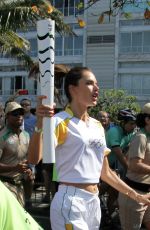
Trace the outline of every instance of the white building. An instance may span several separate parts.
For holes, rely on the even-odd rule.
[[[124,12],[129,13],[131,18],[125,18],[123,14],[119,14],[114,18],[111,17],[110,22],[108,16],[105,17],[103,24],[97,24],[98,16],[92,16],[97,15],[104,11],[108,11],[109,7],[109,1],[99,1],[95,6],[90,9],[87,14],[87,31],[86,58],[86,65],[92,68],[96,75],[99,82],[100,88],[106,89],[109,88],[123,89],[127,91],[127,93],[131,95],[135,95],[140,103],[142,104],[149,101],[150,93],[150,24],[150,19],[144,19],[145,4],[138,1],[140,7],[135,7],[128,5],[124,8]]]
[[[114,86],[117,88],[122,88],[126,90],[129,94],[136,95],[140,103],[142,104],[150,100],[150,38],[150,19],[145,19],[144,14],[145,6],[140,5],[139,8],[134,7],[130,8],[131,7],[126,7],[126,12],[132,12],[131,19],[126,19],[122,16],[116,18],[116,38],[115,61],[115,65]]]
[[[100,14],[105,11],[108,11],[110,0],[103,0],[99,1],[90,8],[84,11],[79,13],[78,17],[84,19],[86,23],[86,28],[80,28],[77,22],[76,11],[76,4],[81,1],[75,0],[66,0],[62,1],[58,0],[53,0],[54,6],[60,10],[65,15],[65,21],[71,25],[77,35],[78,36],[68,36],[62,37],[56,33],[55,44],[55,63],[66,64],[70,66],[87,66],[92,69],[96,76],[101,89],[108,89],[113,88],[120,89],[125,89],[130,94],[136,95],[141,103],[147,102],[149,100],[150,92],[150,44],[149,40],[150,30],[149,20],[145,20],[142,12],[138,10],[132,9],[134,12],[131,19],[126,19],[122,16],[112,17],[105,16],[103,24],[98,24],[98,19]],[[14,59],[7,58],[1,56],[0,61],[0,89],[1,101],[5,102],[10,95],[15,93],[19,89],[28,89],[29,93],[34,105],[36,101],[37,88],[37,82],[28,78],[28,73],[23,65]],[[31,42],[31,48],[30,55],[37,61],[37,41],[35,28],[30,27],[28,33],[22,34]],[[86,8],[87,0],[84,3]],[[125,10],[130,11],[130,7]]]

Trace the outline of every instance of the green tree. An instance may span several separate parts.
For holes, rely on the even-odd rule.
[[[117,118],[117,114],[120,109],[130,108],[136,112],[139,112],[140,110],[140,106],[137,102],[137,100],[135,96],[129,95],[123,90],[119,90],[112,89],[108,90],[101,90],[100,96],[98,100],[96,107],[92,107],[89,111],[90,115],[93,117],[97,118],[98,111],[103,110],[109,113],[112,121],[116,123],[118,122]]]

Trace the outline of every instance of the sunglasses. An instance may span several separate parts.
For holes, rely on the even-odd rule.
[[[16,116],[23,116],[24,115],[24,111],[22,110],[15,110],[9,113],[10,115],[15,117]]]
[[[21,104],[22,107],[31,106],[30,104]]]
[[[100,118],[106,118],[106,119],[110,117],[108,116],[100,116]]]

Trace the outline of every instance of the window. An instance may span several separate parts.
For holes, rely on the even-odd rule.
[[[67,16],[68,16],[69,3],[68,0],[64,0],[64,15]]]
[[[2,95],[2,78],[0,78],[0,95]]]
[[[55,39],[55,55],[58,56],[67,56],[82,55],[83,53],[83,35],[79,35],[77,36],[64,36],[66,37],[57,36]]]
[[[140,52],[141,54],[142,48],[142,33],[140,32],[134,32],[136,33],[132,33],[131,40],[132,41],[131,46],[131,51],[134,52],[139,53]]]
[[[82,55],[83,53],[83,36],[76,36],[78,37],[74,37],[74,55]]]
[[[131,37],[130,33],[121,33],[120,37],[121,35],[120,40],[120,51],[121,53],[125,53],[129,52],[131,45]]]
[[[75,17],[75,14],[83,14],[83,11],[79,11],[77,8],[78,4],[82,1],[78,0],[62,0],[64,1],[58,0],[53,0],[53,2],[52,2],[54,6],[64,14],[64,16],[69,16],[74,15]],[[84,2],[83,5],[84,7]]]
[[[150,45],[149,41],[150,31],[147,31],[143,32],[137,32],[121,33],[120,36],[120,52],[121,54],[126,53],[135,53],[139,54],[144,53],[150,53]]]
[[[16,71],[26,71],[26,67],[24,65],[20,65],[16,67]]]
[[[34,92],[35,96],[37,92],[37,82],[38,81],[34,80]]]
[[[19,89],[24,89],[25,87],[25,77],[20,76],[16,76],[13,78],[11,78],[11,92],[13,93],[17,91]]]
[[[31,55],[33,57],[37,57],[38,53],[37,43],[37,39],[29,39],[30,45],[29,55]]]
[[[55,55],[58,56],[62,56],[62,46],[63,48],[62,44],[63,40],[62,37],[58,36],[56,36],[55,39]]]
[[[73,55],[73,37],[71,36],[67,36],[66,38],[65,36],[64,43],[64,55],[68,56],[69,54],[69,56],[72,55]]]
[[[141,74],[137,75],[133,75],[123,74],[119,77],[119,88],[121,88],[125,90],[129,93],[135,95],[150,95],[149,84],[150,86],[150,76],[142,74],[140,75]]]
[[[144,35],[143,40],[143,52],[145,53],[149,52],[150,54],[150,31],[146,31],[142,34]]]
[[[15,79],[15,89],[20,89],[20,88],[24,89],[25,87],[25,77],[20,76],[16,76]]]
[[[102,44],[105,43],[114,43],[115,41],[115,36],[113,35],[105,35],[101,36],[88,36],[87,41],[87,43],[91,44],[102,43]]]
[[[77,5],[74,5],[78,3],[74,1],[68,1],[70,2],[69,11],[69,15],[74,15],[75,14],[75,10],[76,6]]]
[[[54,0],[53,3],[53,4],[59,11],[63,12],[63,1],[58,0]]]
[[[132,80],[130,76],[123,76],[121,77],[120,75],[119,81],[120,79],[120,84],[119,88],[126,90],[128,90],[130,92],[132,88]]]
[[[143,25],[144,21],[145,20],[139,19],[134,19],[132,20],[120,20],[120,26],[130,26],[135,25],[133,26],[138,25]]]

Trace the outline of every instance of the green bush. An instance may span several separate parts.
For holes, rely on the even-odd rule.
[[[137,114],[141,110],[140,106],[137,101],[136,97],[132,95],[128,95],[126,91],[122,90],[119,90],[112,89],[108,90],[101,90],[97,105],[96,106],[89,109],[89,113],[91,117],[97,118],[97,115],[100,110],[102,110],[107,112],[110,114],[111,120],[112,121],[116,123],[118,123],[117,116],[119,110],[122,109],[128,108],[134,110]]]

